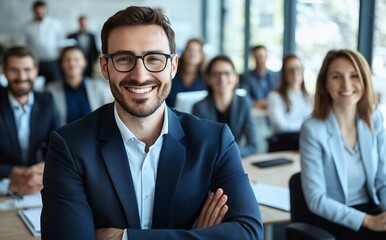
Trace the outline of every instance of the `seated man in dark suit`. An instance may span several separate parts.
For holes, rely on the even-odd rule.
[[[167,107],[165,100],[171,89],[172,79],[176,74],[178,62],[174,34],[167,17],[159,11],[146,7],[132,6],[118,12],[107,20],[102,29],[102,46],[103,54],[100,59],[100,67],[105,78],[109,81],[115,102],[105,105],[78,121],[64,126],[51,134],[43,179],[44,187],[42,191],[43,208],[41,217],[42,239],[133,239],[150,240],[219,239],[224,240],[237,239],[250,240],[263,238],[262,222],[258,205],[248,178],[242,166],[239,149],[228,126],[208,120],[203,120],[189,114],[175,111]],[[196,221],[200,222],[200,213],[207,212],[209,217],[213,216],[211,208],[203,207],[207,199],[211,200],[218,189],[228,197],[227,206],[228,210],[222,221],[197,226]]]
[[[33,84],[38,72],[38,61],[34,54],[30,49],[23,47],[11,47],[5,51],[3,58],[3,70],[8,82],[8,88],[0,90],[0,134],[3,140],[0,143],[0,176],[3,195],[9,191],[20,194],[26,194],[40,191],[42,187],[42,177],[44,166],[44,147],[48,141],[50,132],[59,127],[59,117],[53,103],[51,95],[44,93],[37,93],[33,91]]]

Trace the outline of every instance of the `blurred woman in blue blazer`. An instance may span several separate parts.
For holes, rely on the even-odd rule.
[[[376,102],[371,77],[371,71],[365,59],[359,52],[344,49],[336,51],[328,51],[317,78],[313,115],[314,116],[303,124],[301,130],[300,143],[302,187],[308,207],[312,212],[321,217],[310,219],[310,221],[332,233],[338,239],[386,239],[386,168],[385,164],[386,152],[385,131],[383,125],[383,118],[381,112],[375,108]]]
[[[204,99],[196,103],[193,107],[192,113],[199,117],[225,123],[229,126],[239,146],[242,157],[256,153],[257,149],[257,137],[255,127],[255,122],[252,115],[252,104],[248,97],[236,94],[236,89],[239,82],[239,78],[237,74],[232,60],[226,56],[219,55],[213,58],[209,63],[206,69],[205,78],[208,94]]]

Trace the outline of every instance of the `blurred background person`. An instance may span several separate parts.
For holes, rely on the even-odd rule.
[[[78,19],[79,28],[78,31],[70,34],[68,36],[69,39],[75,39],[77,43],[77,45],[81,48],[85,55],[87,60],[87,66],[85,70],[85,75],[89,77],[91,77],[93,73],[93,68],[95,64],[96,59],[97,60],[100,53],[97,47],[95,35],[88,30],[88,26],[89,22],[88,17],[84,15],[81,15]]]
[[[64,38],[64,34],[62,26],[58,20],[52,17],[47,15],[47,4],[43,1],[35,1],[32,8],[33,10],[34,18],[26,24],[19,40],[20,44],[29,46],[31,48],[36,52],[39,58],[39,75],[44,76],[46,84],[61,78],[60,71],[58,64],[58,53],[61,46],[61,42]]]
[[[386,161],[386,136],[381,112],[376,107],[376,98],[372,83],[370,66],[359,52],[351,50],[334,50],[328,52],[323,62],[317,78],[313,116],[302,125],[300,139],[301,173],[302,187],[308,207],[316,216],[310,218],[307,222],[314,224],[333,234],[337,240],[344,239],[386,239]]]
[[[175,107],[176,97],[177,93],[182,92],[194,91],[205,90],[205,86],[202,73],[203,65],[205,61],[205,57],[203,49],[203,42],[199,39],[190,39],[186,44],[186,45],[179,60],[178,67],[176,75],[172,81],[172,85],[170,93],[166,100],[166,102],[169,107]]]
[[[269,70],[266,65],[267,57],[267,50],[265,46],[261,45],[257,45],[251,49],[251,53],[254,59],[255,63],[255,68],[247,71],[240,76],[240,86],[245,89],[250,97],[252,98],[254,107],[263,109],[267,109],[267,97],[270,91],[278,87],[279,83],[279,73]]]
[[[101,106],[112,101],[112,97],[108,83],[100,79],[92,79],[84,75],[87,64],[83,51],[78,46],[72,46],[63,49],[60,55],[60,66],[62,70],[63,78],[62,80],[53,82],[46,86],[46,90],[52,94],[56,106],[60,115],[62,125],[68,123],[72,122],[82,117]]]
[[[8,83],[7,88],[0,88],[0,134],[3,140],[0,141],[0,194],[6,194],[10,193],[25,194],[39,192],[42,187],[42,176],[44,168],[44,161],[46,153],[48,139],[51,132],[59,127],[59,117],[52,99],[51,95],[46,93],[38,93],[33,91],[33,85],[38,72],[38,60],[35,53],[28,48],[21,46],[17,46],[6,49],[3,58],[3,71]]]
[[[248,97],[236,95],[236,89],[239,82],[239,78],[236,72],[234,64],[229,57],[220,55],[212,59],[208,65],[205,74],[205,78],[208,94],[204,99],[194,104],[192,113],[198,117],[212,120],[227,124],[230,128],[239,146],[242,157],[256,153],[257,149],[257,140],[254,120],[252,114],[252,105]]]
[[[273,133],[294,132],[299,132],[302,124],[306,118],[310,116],[312,109],[311,99],[305,87],[304,78],[304,70],[303,65],[299,57],[293,54],[289,54],[284,57],[280,78],[280,84],[278,88],[270,92],[268,96],[268,113],[269,119]]]

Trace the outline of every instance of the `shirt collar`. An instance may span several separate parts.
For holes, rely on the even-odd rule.
[[[21,105],[15,98],[11,93],[12,92],[8,91],[8,97],[10,104],[12,108],[12,109],[19,108],[24,110],[28,110],[28,109],[32,108],[32,106],[34,102],[34,95],[32,91],[28,93],[30,94],[29,95],[28,100],[24,106]]]
[[[131,132],[129,128],[127,128],[120,118],[117,112],[116,105],[116,103],[114,103],[114,117],[117,125],[121,134],[122,138],[125,144],[127,141],[128,140],[133,138],[137,139],[137,137]],[[166,134],[168,134],[168,108],[165,104],[165,102],[164,101],[165,109],[163,125],[159,136],[156,142],[157,142],[159,138]]]

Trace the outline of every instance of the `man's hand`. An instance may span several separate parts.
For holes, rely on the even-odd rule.
[[[10,182],[9,188],[12,192],[20,194],[29,194],[40,191],[42,188],[42,180],[44,168],[44,163],[40,163],[27,167],[22,167],[14,166],[9,176]]]
[[[124,230],[123,229],[113,228],[98,228],[100,229],[96,229],[96,240],[120,240],[122,239]]]
[[[228,205],[227,207],[226,203],[228,199],[221,188],[220,188],[216,191],[215,195],[212,191],[207,199],[200,214],[196,225],[196,229],[208,227],[220,224],[228,210]]]

